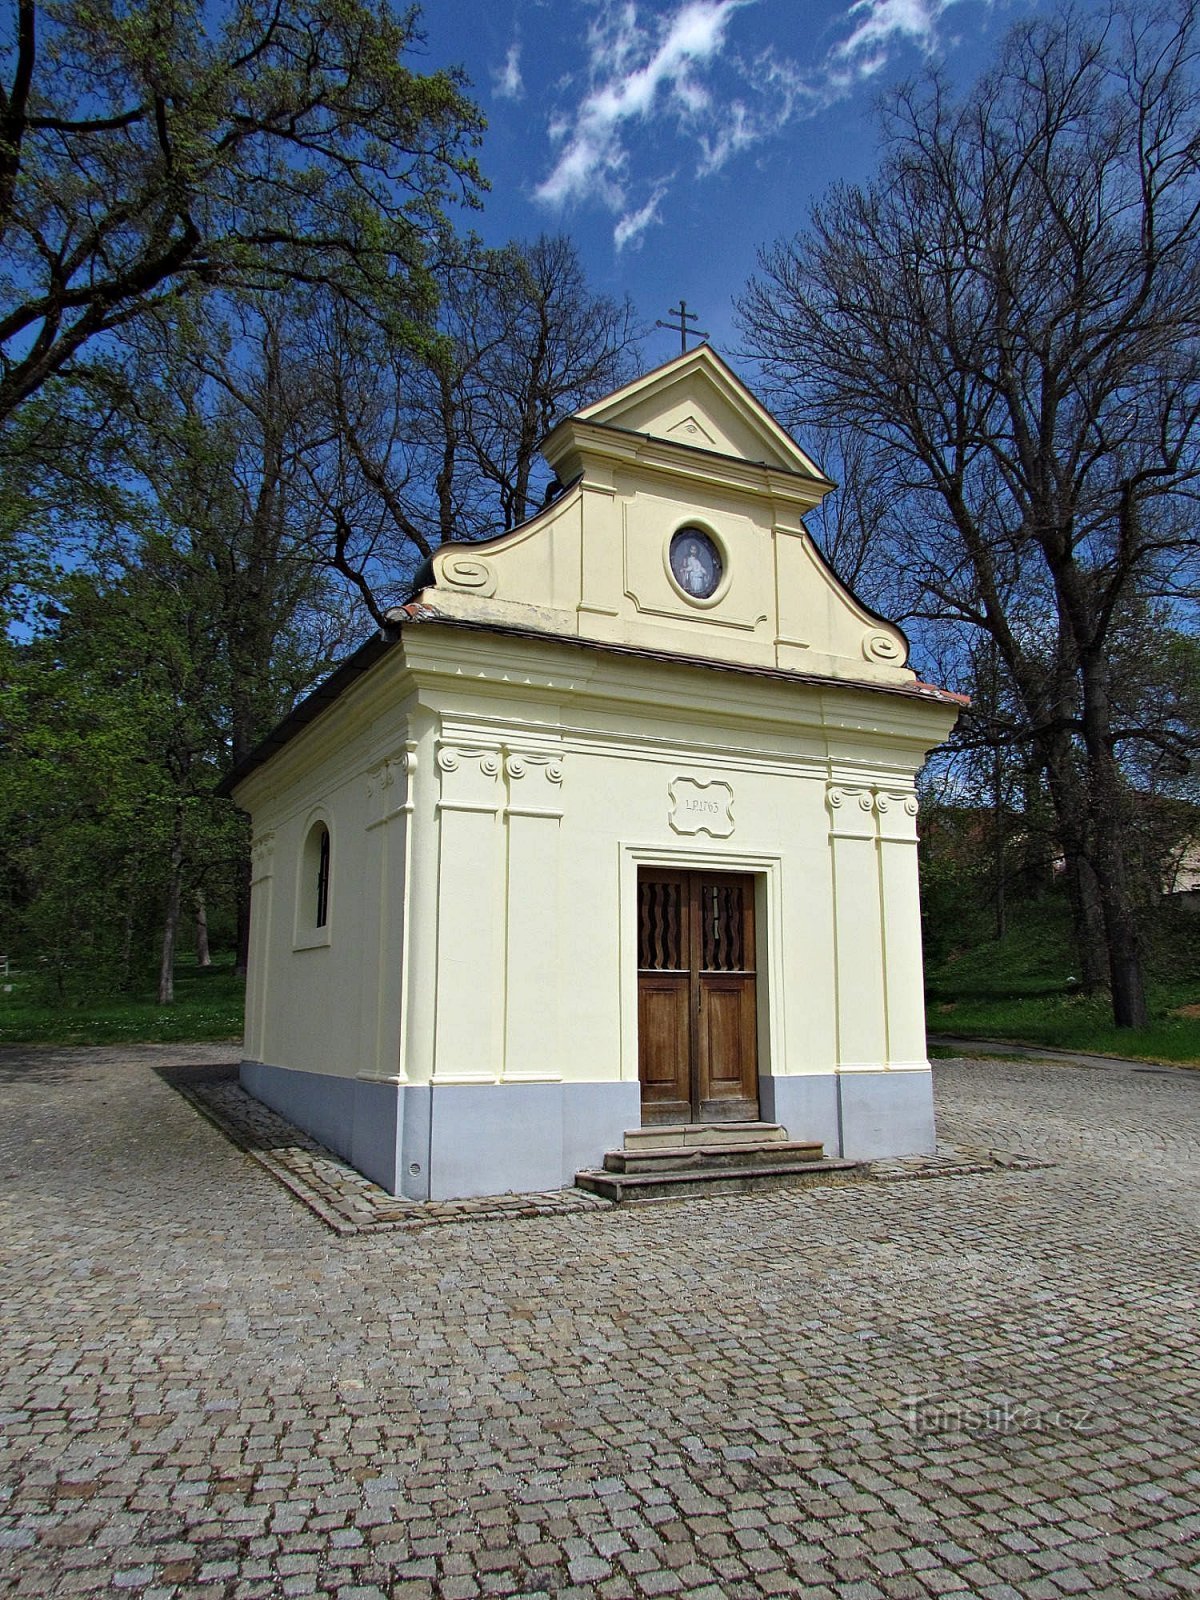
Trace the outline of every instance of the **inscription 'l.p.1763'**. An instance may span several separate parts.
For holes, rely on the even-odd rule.
[[[718,780],[704,781],[679,775],[668,786],[669,802],[668,820],[672,829],[679,834],[691,835],[705,833],[714,838],[728,838],[734,831],[732,787],[726,782]]]

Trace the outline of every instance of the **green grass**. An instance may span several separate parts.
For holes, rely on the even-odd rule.
[[[930,1031],[1052,1046],[1070,1050],[1200,1064],[1200,1016],[1179,1015],[1180,1008],[1200,1005],[1200,920],[1165,912],[1148,951],[1150,1024],[1137,1030],[1115,1028],[1107,994],[1089,997],[1079,994],[1071,964],[1063,906],[1050,899],[1016,907],[1009,932],[1003,940],[979,936],[978,931],[964,926],[961,942],[951,944],[941,960],[926,964],[927,1025]]]
[[[46,1002],[41,981],[18,972],[0,981],[0,1043],[69,1045],[138,1042],[192,1042],[240,1038],[243,1026],[244,980],[233,975],[230,961],[226,961],[206,973],[181,962],[175,973],[176,1003],[160,1007],[156,1002],[157,979],[149,977],[134,992],[57,1005]]]

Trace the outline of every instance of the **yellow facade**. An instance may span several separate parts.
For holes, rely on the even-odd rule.
[[[538,518],[496,541],[443,548],[391,635],[364,650],[337,696],[311,706],[279,749],[249,764],[234,793],[254,819],[254,880],[244,1082],[395,1192],[431,1196],[559,1187],[639,1122],[636,896],[639,864],[752,872],[759,934],[758,1042],[761,1113],[836,1154],[875,1155],[929,1147],[933,1121],[923,1022],[913,780],[928,750],[946,736],[959,709],[953,698],[915,683],[901,632],[860,605],[827,570],[800,520],[831,486],[710,350],[702,346],[557,427],[545,451],[566,487]],[[713,593],[693,596],[672,570],[672,539],[684,528],[705,534]],[[329,831],[328,917],[316,926],[313,861],[321,828]]]

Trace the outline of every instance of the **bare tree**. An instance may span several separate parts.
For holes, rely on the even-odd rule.
[[[910,614],[990,638],[1015,692],[1026,737],[1047,780],[1068,865],[1080,948],[1105,950],[1117,1024],[1136,1027],[1147,1014],[1123,831],[1130,798],[1122,761],[1128,744],[1156,740],[1186,760],[1188,739],[1142,715],[1132,728],[1119,713],[1121,638],[1154,601],[1175,607],[1195,591],[1199,547],[1194,505],[1200,472],[1200,100],[1196,9],[1188,3],[1088,18],[1069,10],[1016,28],[990,74],[960,100],[934,75],[895,94],[884,116],[884,162],[872,186],[837,188],[813,213],[807,231],[767,252],[740,308],[748,337],[797,421],[814,419],[864,433],[886,454],[898,493],[888,538],[912,582]]]
[[[482,261],[481,293],[464,304],[452,305],[451,339],[461,355],[465,433],[479,476],[493,488],[505,530],[525,521],[535,504],[531,484],[538,446],[554,421],[613,389],[635,372],[635,350],[639,332],[631,303],[596,294],[589,287],[575,245],[566,235],[541,236],[530,244],[513,243]]]
[[[448,253],[438,272],[441,303],[434,325],[399,345],[384,342],[373,323],[342,302],[322,300],[304,323],[296,356],[304,365],[312,436],[304,459],[312,505],[325,517],[324,560],[342,575],[379,623],[410,581],[419,562],[449,538],[472,539],[504,531],[527,519],[538,503],[537,446],[555,420],[613,388],[636,370],[637,327],[631,305],[592,292],[570,239],[544,236],[534,242],[487,251],[469,245]]]

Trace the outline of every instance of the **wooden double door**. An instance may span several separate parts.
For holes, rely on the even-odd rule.
[[[754,879],[750,874],[641,868],[638,883],[638,1025],[643,1124],[751,1120],[758,1119],[757,1002]]]

